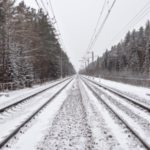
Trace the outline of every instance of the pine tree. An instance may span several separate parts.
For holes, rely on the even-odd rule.
[[[0,82],[18,82],[31,83],[37,79],[52,78],[56,78],[60,77],[60,63],[61,53],[62,51],[62,56],[64,60],[63,63],[63,71],[64,77],[67,73],[67,67],[66,60],[68,63],[68,68],[70,68],[70,72],[71,74],[75,73],[73,66],[69,61],[67,54],[63,52],[57,38],[57,34],[51,22],[46,14],[41,10],[43,9],[38,10],[38,14],[34,9],[30,9],[30,7],[27,7],[23,1],[18,6],[14,6],[15,0],[3,0],[3,2],[0,2]]]
[[[139,68],[141,73],[143,65],[144,62],[145,50],[145,45],[144,34],[144,30],[142,26],[139,30],[138,35],[137,46],[138,44],[138,51],[139,61],[140,65],[139,63],[140,68]]]
[[[133,52],[132,50],[131,61],[131,70],[136,73],[139,73],[139,66],[140,62],[139,64],[139,58],[136,50],[134,50]]]
[[[150,31],[150,21],[148,20],[146,24],[145,33],[145,39],[147,43],[149,41]]]
[[[149,74],[150,70],[150,42],[148,42],[146,48],[146,52],[145,61],[143,67],[144,72],[145,74]]]

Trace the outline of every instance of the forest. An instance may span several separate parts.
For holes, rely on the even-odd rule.
[[[68,57],[66,52],[63,51],[60,43],[58,37],[59,36],[53,24],[51,19],[49,19],[48,15],[44,13],[43,9],[36,10],[25,5],[26,4],[22,1],[17,7],[14,0],[0,0],[0,83],[30,82],[31,83],[36,80],[49,79],[56,79],[62,77],[60,72],[61,68],[61,61],[62,63],[62,75],[63,77],[74,74],[75,70]]]
[[[120,77],[127,78],[131,78],[148,79],[150,76],[150,21],[148,20],[145,27],[140,27],[139,31],[133,30],[131,33],[129,30],[127,34],[126,34],[124,39],[122,40],[117,44],[112,46],[110,50],[106,50],[100,58],[99,56],[95,62],[94,60],[94,65],[92,62],[79,72],[82,74],[87,74],[92,75],[93,73],[93,65],[94,67],[94,75],[97,76],[101,75],[102,76]]]

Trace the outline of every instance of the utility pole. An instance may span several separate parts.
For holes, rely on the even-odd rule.
[[[88,59],[88,78],[89,76],[89,57]]]
[[[82,61],[85,62],[85,74],[87,74],[86,66],[87,68],[86,63],[86,57],[83,57],[84,60]]]
[[[69,59],[67,59],[67,71],[68,77],[70,75],[69,66]],[[70,58],[69,56],[68,58]]]
[[[61,76],[61,80],[62,78],[62,49],[61,52],[61,71],[60,69]]]
[[[67,77],[69,76],[69,72],[68,63],[68,59],[67,61]]]
[[[84,60],[78,60],[81,61],[83,63],[85,63],[85,74],[86,72],[86,61]],[[83,68],[84,68],[84,67],[83,66]]]
[[[85,63],[85,75],[87,73],[86,70],[86,60]]]
[[[150,77],[150,66],[149,68],[149,79]]]
[[[99,56],[94,56],[94,52],[89,52],[87,53],[92,53],[92,57],[88,57],[88,67],[89,65],[89,58],[92,58],[92,74],[94,80],[94,73],[95,75],[94,70],[94,57],[98,57]]]
[[[93,57],[89,57],[88,55],[88,74],[90,77],[90,73],[89,64],[89,59]],[[88,54],[93,52],[87,52]]]
[[[65,71],[65,77],[66,75],[69,76],[69,58],[71,57],[68,57],[68,59],[65,58],[67,57],[62,57],[62,50],[61,53],[61,65],[60,63],[61,67],[60,71],[61,77],[62,79],[62,60],[63,58],[66,59],[66,60],[64,60],[66,64],[65,69],[66,73]]]
[[[68,57],[67,62],[67,71],[68,77],[70,75],[69,62],[70,57]]]
[[[94,78],[94,52],[92,52],[92,58],[93,70],[93,80]]]

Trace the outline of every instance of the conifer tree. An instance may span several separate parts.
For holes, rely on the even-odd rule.
[[[146,54],[144,63],[143,67],[144,71],[145,74],[149,74],[150,70],[150,42],[148,42],[146,48]]]
[[[24,2],[20,2],[18,6],[14,6],[15,0],[3,0],[0,4],[0,82],[4,83],[15,82],[29,83],[32,84],[34,80],[38,79],[42,80],[46,78],[60,78],[60,68],[61,52],[62,52],[62,56],[64,60],[63,63],[63,76],[66,76],[67,72],[67,65],[70,69],[70,75],[75,73],[73,66],[69,61],[67,54],[63,52],[59,43],[55,29],[52,24],[47,15],[40,9],[36,14],[36,10],[26,6]],[[65,64],[67,59],[68,64],[69,65]]]

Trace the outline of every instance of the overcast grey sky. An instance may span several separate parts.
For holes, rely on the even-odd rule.
[[[78,71],[81,65],[80,61],[84,55],[87,49],[89,44],[97,22],[105,0],[51,0],[60,31],[66,48],[67,53],[76,70]],[[101,33],[95,45],[92,50],[95,54],[100,56],[104,53],[108,44],[126,25],[150,0],[117,0],[111,12]],[[140,26],[145,26],[146,21],[150,18],[149,12],[143,19],[132,28],[130,30],[132,31],[134,27],[137,31]],[[38,8],[36,4],[35,0],[24,0],[27,5],[34,8]],[[108,7],[105,7],[99,26],[101,25],[108,11]],[[51,16],[51,12],[47,4],[47,1],[49,4],[49,0],[43,0]],[[113,1],[115,0],[109,0],[109,8]],[[121,39],[112,44],[118,43]],[[41,5],[41,0],[37,0],[38,1]],[[18,0],[17,3],[18,3],[22,0]],[[107,48],[110,49],[110,45]]]

